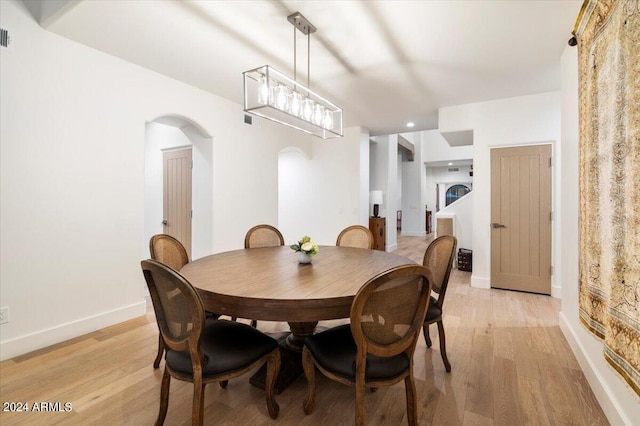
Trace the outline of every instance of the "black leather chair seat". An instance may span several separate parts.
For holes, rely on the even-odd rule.
[[[339,376],[355,381],[355,377],[357,348],[351,332],[350,325],[342,325],[307,338],[305,344],[317,362],[325,369]],[[368,353],[365,374],[365,381],[390,379],[400,375],[409,369],[409,358],[403,353],[394,357],[388,358],[381,358]]]
[[[203,376],[210,376],[239,370],[249,365],[253,361],[274,350],[278,345],[277,341],[248,325],[232,321],[222,320],[207,320],[202,336],[201,345],[205,359],[203,366]],[[168,365],[175,371],[187,374],[192,374],[192,366],[189,351],[176,351],[167,349],[165,359]]]
[[[430,322],[438,320],[442,315],[442,310],[441,308],[437,306],[437,300],[432,296],[430,299],[429,305],[427,311],[425,318],[425,322]]]

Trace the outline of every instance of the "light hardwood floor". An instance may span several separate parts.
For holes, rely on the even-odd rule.
[[[447,350],[452,367],[451,373],[445,372],[438,348],[437,327],[431,326],[432,349],[427,349],[421,336],[416,349],[414,372],[416,383],[420,424],[449,425],[604,425],[608,423],[558,326],[559,301],[551,297],[499,290],[482,290],[469,287],[470,273],[453,270],[444,307]],[[0,413],[0,424],[69,425],[152,425],[157,415],[162,369],[153,370],[152,364],[157,348],[157,328],[152,314],[145,316],[0,363],[0,398],[1,402],[71,402],[73,410],[69,412]],[[354,420],[354,389],[325,379],[318,373],[315,411],[309,416],[304,416],[302,405],[307,384],[302,376],[277,397],[281,414],[275,422],[269,418],[263,392],[248,384],[249,375],[231,381],[226,390],[212,384],[206,388],[205,424],[243,425],[278,424],[352,424]],[[373,425],[407,424],[403,382],[366,395],[366,423]],[[172,380],[167,425],[190,425],[192,388],[190,384]],[[398,253],[420,262],[430,238],[400,237]],[[259,328],[267,332],[285,330],[285,324],[260,322]]]

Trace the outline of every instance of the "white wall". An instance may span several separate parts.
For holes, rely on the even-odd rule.
[[[471,249],[472,245],[472,228],[474,211],[473,210],[473,201],[474,193],[471,192],[448,206],[443,208],[439,212],[435,214],[436,222],[438,217],[444,217],[442,218],[452,217],[454,224],[454,235],[458,239],[457,248]]]
[[[474,211],[472,244],[473,256],[473,271],[471,281],[473,287],[490,288],[490,149],[499,147],[551,143],[553,147],[552,156],[556,158],[560,136],[560,91],[443,108],[439,109],[439,122],[440,132],[474,129],[474,144],[473,151],[474,177],[473,190],[475,194],[473,210]],[[558,247],[560,237],[558,220],[552,226],[552,263],[556,269],[560,262]],[[559,193],[557,167],[552,171],[553,191],[552,210],[558,205]],[[552,278],[552,295],[560,297],[560,281],[555,274]]]
[[[370,214],[370,208],[369,204],[370,190],[370,134],[368,129],[360,127],[359,144],[360,148],[359,165],[360,174],[359,177],[359,186],[360,190],[359,199],[359,222],[364,226],[368,226],[368,222]]]
[[[145,242],[144,211],[144,151],[145,123],[164,115],[177,114],[200,124],[214,139],[213,156],[213,252],[242,247],[246,229],[257,223],[278,221],[278,153],[284,146],[298,146],[309,151],[310,141],[303,134],[264,120],[254,120],[253,127],[243,123],[242,106],[42,30],[20,1],[0,1],[0,25],[12,32],[11,48],[0,50],[0,163],[0,249],[0,305],[10,309],[10,322],[1,326],[0,358],[4,359],[145,313],[145,288],[139,264]]]
[[[399,209],[397,204],[398,194],[398,187],[397,183],[398,167],[397,155],[398,149],[398,135],[376,136],[370,146],[370,190],[383,190],[383,203],[380,207],[379,216],[386,218],[386,251],[394,251],[397,247],[396,218],[396,213]]]
[[[342,139],[322,140],[314,138],[312,142],[312,154],[310,158],[299,150],[285,149],[279,156],[279,213],[278,226],[284,237],[286,244],[292,244],[305,235],[309,235],[317,244],[334,246],[339,232],[348,226],[359,224],[368,227],[368,194],[369,178],[362,179],[360,174],[361,160],[368,171],[368,132],[358,127],[346,128]],[[361,193],[366,193],[365,203],[361,202]],[[365,145],[361,135],[365,131]],[[362,149],[367,150],[363,155]]]
[[[433,167],[425,167],[425,185],[423,188],[423,195],[425,202],[425,211],[428,210],[432,212],[431,225],[432,233],[435,229],[435,221],[434,217],[436,212],[436,197],[437,193],[436,188],[437,183],[433,176]]]
[[[431,177],[434,183],[439,186],[439,191],[435,191],[435,185],[431,190],[438,193],[439,197],[439,205],[441,209],[446,207],[446,191],[453,185],[461,184],[466,186],[472,190],[473,188],[473,179],[469,174],[471,169],[470,166],[456,166],[459,170],[456,172],[448,172],[449,167],[437,167],[429,168],[433,171]]]
[[[423,161],[421,161],[423,148],[421,134],[418,132],[415,132],[401,135],[414,145],[414,161],[408,161],[402,162],[402,177],[401,181],[402,187],[402,203],[401,205],[403,214],[401,235],[423,237],[426,235],[425,218],[425,211],[424,207],[426,198],[423,189],[426,184],[426,168]]]
[[[471,170],[470,166],[449,166],[445,167],[432,167],[432,176],[435,181],[439,183],[449,183],[447,184],[463,183],[468,186],[473,182],[473,178],[468,174]],[[458,168],[458,171],[451,171],[447,170],[451,167]]]
[[[183,123],[184,127],[180,128],[153,122],[147,123],[145,135],[145,240],[148,241],[153,235],[164,232],[162,223],[163,217],[163,150],[181,147],[192,147],[193,166],[192,171],[192,237],[191,258],[195,259],[212,253],[212,232],[211,228],[213,189],[213,174],[212,167],[213,143],[211,138],[205,136],[191,124]],[[142,247],[142,257],[148,256],[148,243]]]
[[[202,133],[201,129],[196,128],[193,124],[189,124],[179,128],[192,143],[193,148],[192,155],[193,159],[192,182],[192,247],[191,258],[196,259],[211,254],[213,250],[213,198],[214,194],[213,187],[213,138]]]
[[[175,127],[156,123],[147,123],[145,134],[145,237],[146,241],[154,235],[163,232],[163,226],[161,223],[163,219],[163,149],[190,146],[193,144],[180,129]]]
[[[422,131],[420,133],[422,141],[422,161],[428,165],[433,162],[453,161],[460,160],[469,160],[473,158],[473,145],[451,147],[448,143],[442,136],[439,130]],[[444,179],[440,176],[440,171],[434,171],[432,167],[426,167],[425,172],[425,184],[423,189],[425,204],[432,213],[432,229],[435,230],[436,196],[437,196],[436,185],[443,182],[449,182],[448,178]],[[444,208],[444,203],[440,202],[440,207]],[[441,193],[441,197],[445,196]]]
[[[427,163],[436,162],[462,160],[468,160],[473,158],[474,150],[474,146],[472,145],[451,147],[440,133],[440,130],[430,130],[426,131],[420,132],[422,143],[422,161]]]
[[[562,171],[560,182],[562,193],[557,211],[562,234],[558,249],[562,266],[561,274],[562,288],[562,306],[560,314],[560,326],[572,349],[590,385],[609,420],[613,425],[634,424],[640,417],[640,404],[637,398],[620,377],[615,373],[604,359],[602,342],[591,335],[580,322],[578,311],[578,257],[579,243],[578,234],[579,194],[578,190],[579,180],[578,157],[579,153],[578,134],[578,79],[577,48],[567,46],[561,58],[562,72],[562,143],[560,149],[558,162]]]
[[[401,210],[403,207],[403,179],[404,169],[403,165],[402,154],[398,152],[397,159],[397,163],[396,198],[396,206],[399,206],[398,210]],[[390,225],[392,225],[391,221],[390,219]]]

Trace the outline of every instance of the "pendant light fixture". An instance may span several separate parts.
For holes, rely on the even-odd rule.
[[[294,79],[290,78],[268,65],[243,72],[244,88],[244,111],[303,131],[325,139],[343,136],[342,109],[310,89],[310,34],[317,30],[301,13],[297,12],[286,18],[294,26]],[[297,29],[307,36],[307,86],[297,82],[296,38]]]

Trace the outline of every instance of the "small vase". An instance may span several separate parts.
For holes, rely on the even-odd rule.
[[[300,264],[310,264],[312,261],[312,259],[310,255],[300,251],[297,252],[297,257]]]

